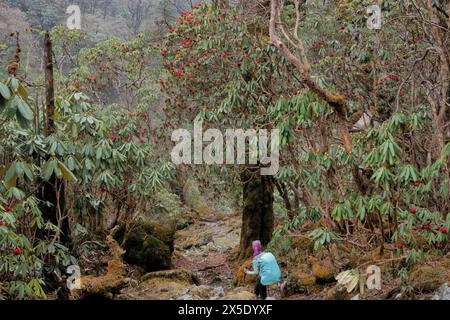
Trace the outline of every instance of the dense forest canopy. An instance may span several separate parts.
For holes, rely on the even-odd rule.
[[[264,247],[276,255],[283,272],[281,289],[276,298],[347,299],[355,295],[366,276],[368,265],[380,268],[382,287],[359,295],[378,299],[429,297],[450,278],[449,238],[450,218],[450,2],[444,0],[380,1],[360,0],[304,0],[206,1],[172,0],[78,1],[81,15],[81,30],[67,28],[69,0],[0,0],[0,233],[0,299],[75,299],[93,295],[121,299],[187,298],[180,288],[188,288],[190,299],[252,298],[243,269],[249,268],[253,241],[259,239]],[[275,175],[260,175],[263,163],[195,165],[176,165],[171,161],[172,133],[181,127],[192,131],[195,121],[202,121],[204,129],[279,130],[279,169]],[[80,269],[81,286],[72,290],[66,284],[69,265]],[[370,27],[373,4],[379,9],[381,26]],[[217,281],[217,275],[225,273],[228,280]],[[166,286],[173,288],[162,294],[157,289]],[[139,285],[129,285],[132,277]],[[204,285],[201,292],[197,276]]]

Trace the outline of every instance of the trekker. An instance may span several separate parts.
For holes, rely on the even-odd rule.
[[[261,252],[261,243],[258,239],[252,242],[253,254],[253,262],[252,260],[253,272],[246,269],[244,270],[246,274],[251,275],[258,275],[255,287],[255,295],[263,300],[267,299],[267,286],[274,284],[279,282],[281,278],[281,272],[276,260],[273,254],[269,252]]]

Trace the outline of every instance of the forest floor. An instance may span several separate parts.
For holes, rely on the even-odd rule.
[[[187,222],[182,229],[176,231],[174,239],[174,251],[172,255],[172,269],[146,273],[138,267],[126,264],[127,283],[113,294],[114,299],[137,300],[254,300],[253,288],[255,280],[243,273],[244,267],[251,268],[251,259],[245,262],[236,260],[240,240],[241,216],[239,209],[234,210],[230,208],[224,209],[207,206],[205,210],[189,210],[185,217]],[[382,265],[384,278],[382,290],[374,290],[364,293],[363,299],[392,299],[401,298],[400,291],[396,278],[389,277],[389,264],[398,263],[398,259],[392,259],[392,253],[387,252],[381,257],[377,248],[352,255],[343,251],[332,261],[327,252],[314,252],[313,241],[301,234],[292,240],[290,249],[284,254],[278,254],[277,259],[283,273],[290,276],[283,278],[282,289],[275,285],[269,288],[269,299],[309,300],[337,300],[360,299],[358,294],[342,292],[336,284],[335,276],[340,270],[336,263],[343,265],[345,270],[354,265],[361,265],[372,263]],[[448,280],[450,259],[441,257],[434,262],[429,262],[416,266],[412,273],[411,285],[418,291],[426,291],[425,294],[416,294],[413,299],[431,299],[435,290]],[[425,289],[422,284],[428,285]],[[353,263],[351,259],[358,260]]]
[[[234,249],[239,243],[240,231],[240,219],[239,215],[219,215],[211,214],[210,216],[202,218],[185,229],[178,231],[175,238],[175,251],[173,257],[173,264],[176,269],[188,269],[195,274],[199,280],[200,284],[221,288],[226,292],[231,289],[234,274],[235,266],[232,260]]]
[[[234,288],[233,281],[236,270],[239,268],[233,258],[239,245],[241,217],[236,213],[227,213],[219,214],[212,212],[207,215],[203,215],[194,219],[194,223],[183,229],[176,232],[175,237],[175,248],[172,258],[173,270],[167,272],[163,271],[163,276],[158,276],[145,280],[136,285],[131,285],[124,289],[116,298],[121,299],[176,299],[181,300],[204,299],[254,299],[251,286]],[[186,274],[180,271],[185,270],[194,277],[194,281],[186,280]]]
[[[244,276],[242,271],[244,267],[250,268],[250,260],[244,263],[235,259],[239,245],[240,236],[241,216],[238,211],[220,214],[212,210],[206,214],[194,214],[189,225],[175,233],[174,251],[172,257],[172,269],[147,273],[143,273],[139,268],[126,264],[127,283],[114,293],[114,299],[127,300],[252,300],[256,298],[253,292],[254,280]],[[336,281],[332,281],[325,283],[306,283],[312,276],[308,273],[303,273],[307,257],[312,253],[305,251],[297,260],[287,263],[287,256],[277,256],[283,273],[288,271],[293,279],[298,278],[307,287],[307,292],[295,291],[283,298],[280,289],[276,286],[269,287],[269,299],[310,300],[331,300],[350,299],[357,294],[343,294],[335,290]],[[383,286],[385,290],[366,293],[364,299],[393,299],[398,289],[393,281],[388,281]],[[438,271],[443,273],[442,278],[432,273],[433,289],[429,289],[427,294],[416,295],[414,299],[432,299],[434,287],[438,288],[444,282],[449,273],[449,269],[438,264]],[[312,266],[312,272],[319,271],[323,273],[325,269]],[[283,279],[284,292],[290,282]],[[434,271],[435,267],[425,266],[426,270]],[[301,269],[301,273],[297,274],[295,269]],[[294,251],[294,255],[298,256],[298,252]],[[418,271],[421,276],[423,271]]]
[[[194,300],[200,299],[215,300],[219,299],[232,300],[252,300],[256,298],[253,292],[254,281],[244,278],[244,283],[235,283],[237,274],[242,267],[242,261],[238,262],[235,258],[239,247],[241,223],[241,215],[239,211],[220,214],[212,210],[209,214],[196,216],[190,225],[183,229],[176,232],[174,250],[172,257],[173,269],[168,271],[155,272],[155,276],[147,280],[145,276],[137,282],[139,277],[131,277],[135,279],[128,287],[124,288],[116,298],[121,299],[161,299]],[[311,294],[294,294],[286,299],[308,300],[325,299],[326,287],[325,290]],[[284,299],[278,287],[274,285],[268,289],[268,299]],[[186,281],[186,274],[183,269],[194,276],[195,281]],[[132,285],[135,280],[136,285]]]

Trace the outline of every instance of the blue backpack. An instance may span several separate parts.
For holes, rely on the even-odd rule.
[[[281,280],[281,272],[276,260],[273,254],[269,252],[263,252],[257,256],[253,260],[253,269],[258,270],[259,275],[261,279],[261,284],[265,286],[271,285],[277,283]]]

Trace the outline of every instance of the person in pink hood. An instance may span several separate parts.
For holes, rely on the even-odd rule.
[[[253,272],[246,269],[244,270],[246,274],[253,275],[258,275],[255,287],[255,295],[263,300],[267,299],[267,286],[274,284],[279,282],[281,278],[281,272],[276,260],[272,253],[268,252],[262,252],[262,248],[261,243],[258,239],[252,242],[253,254],[253,262],[252,260]]]

